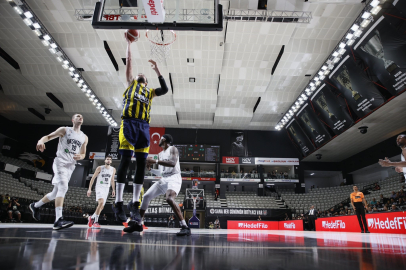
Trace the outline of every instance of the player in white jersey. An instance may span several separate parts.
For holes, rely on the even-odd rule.
[[[166,134],[160,138],[159,146],[164,150],[158,154],[158,161],[151,158],[147,158],[147,166],[150,166],[154,164],[158,164],[160,169],[150,171],[156,175],[163,177],[152,185],[144,195],[140,209],[141,218],[143,218],[148,207],[150,201],[156,197],[165,194],[167,203],[169,204],[177,217],[180,220],[181,230],[177,235],[182,236],[191,234],[190,229],[187,225],[183,217],[179,206],[176,204],[175,199],[181,189],[182,181],[179,160],[179,154],[177,148],[171,145],[173,141],[172,135]],[[133,220],[128,223],[128,227],[123,229],[124,232],[131,233],[135,231],[142,232],[143,228],[141,223],[133,219]]]
[[[88,226],[95,228],[101,228],[98,222],[99,216],[105,205],[109,192],[111,186],[113,190],[112,193],[112,197],[116,196],[115,195],[115,191],[114,178],[116,171],[114,167],[110,166],[112,162],[112,157],[108,155],[105,159],[105,166],[98,166],[94,173],[90,182],[88,191],[87,192],[87,196],[90,197],[93,184],[97,177],[95,190],[96,194],[96,200],[98,204],[94,214],[88,218]]]
[[[386,156],[385,160],[379,159],[379,164],[384,167],[395,167],[396,172],[401,173],[403,173],[406,179],[406,134],[399,134],[396,140],[397,144],[401,149],[401,161],[399,162],[391,162]]]
[[[75,114],[72,118],[73,127],[60,127],[55,131],[41,138],[38,142],[36,147],[37,151],[43,152],[45,149],[45,143],[58,137],[59,139],[56,156],[53,165],[54,176],[52,182],[54,186],[53,190],[36,203],[32,203],[29,207],[32,213],[33,218],[38,221],[40,220],[39,208],[46,203],[55,200],[55,209],[56,219],[53,228],[55,230],[71,227],[74,223],[73,222],[64,220],[62,214],[64,198],[68,189],[68,184],[75,167],[76,161],[81,160],[85,158],[88,139],[86,135],[81,130],[81,126],[83,123],[83,116],[80,114]]]

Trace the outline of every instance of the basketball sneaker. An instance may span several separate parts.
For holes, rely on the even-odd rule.
[[[94,223],[94,219],[90,216],[88,218],[88,227],[92,227]]]
[[[183,225],[180,231],[180,232],[177,233],[177,236],[187,236],[191,235],[191,231],[189,227],[184,226]]]
[[[40,213],[39,208],[37,208],[35,207],[35,203],[31,203],[29,206],[30,211],[32,212],[32,216],[34,220],[39,221],[40,221]]]
[[[68,228],[74,225],[74,222],[70,221],[67,221],[63,219],[63,217],[59,218],[54,224],[53,228],[54,230],[58,230]]]
[[[100,229],[101,227],[99,223],[98,222],[94,222],[92,226],[93,229]]]
[[[112,208],[115,214],[116,220],[117,221],[122,222],[126,222],[127,218],[123,207],[123,202],[118,202],[114,204],[113,203]]]
[[[138,224],[138,222],[132,221],[131,221],[128,223],[128,227],[124,228],[123,231],[124,232],[129,233],[133,233],[134,231],[141,232],[143,231],[143,226]]]
[[[132,220],[138,222],[136,223],[140,223],[142,219],[140,215],[139,210],[140,202],[135,202],[130,201],[127,206],[131,214],[131,216]]]

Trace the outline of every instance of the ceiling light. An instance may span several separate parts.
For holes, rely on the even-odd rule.
[[[314,175],[316,173],[312,173],[309,175]]]
[[[69,64],[69,61],[65,60],[62,62],[67,65]]]
[[[299,103],[302,104],[302,103],[299,102],[304,101],[303,100],[300,96],[298,99]]]
[[[318,86],[322,83],[319,81],[318,81],[316,82],[316,86]]]
[[[65,69],[68,69],[69,67],[69,66],[64,64],[64,65],[61,66]]]
[[[351,27],[351,30],[356,31],[359,29],[359,25],[355,24]]]
[[[33,30],[33,31],[37,36],[41,36],[42,34],[40,30],[36,29],[37,30]]]
[[[74,73],[70,71],[69,74],[72,78],[74,75]]]
[[[95,98],[95,95],[91,95],[92,98]]]
[[[311,86],[311,91],[313,91],[317,88],[313,86],[312,88]]]
[[[82,87],[82,83],[78,82],[80,83],[77,83],[77,85],[80,89]]]
[[[64,60],[62,58],[58,56],[58,57],[55,58],[58,60],[58,62],[62,62]]]
[[[41,28],[40,24],[35,22],[34,24],[33,22],[33,27],[37,29],[40,29]]]
[[[90,97],[90,94],[86,93],[86,96],[89,97]]]
[[[278,130],[279,129],[279,125],[278,125],[274,128]]]
[[[49,35],[46,35],[42,38],[45,38],[43,39],[49,41],[51,39]]]
[[[370,17],[371,15],[372,14],[368,12],[364,12],[362,16],[363,19],[366,19]]]
[[[328,68],[330,69],[328,70],[332,70],[334,67],[333,63],[332,65],[331,63]]]
[[[295,105],[298,106],[299,104],[298,100],[297,102],[296,100]]]
[[[27,16],[25,17],[29,19],[33,17],[32,13],[29,11],[25,12],[24,15]]]
[[[79,81],[79,83],[83,83],[84,82],[81,78]]]
[[[353,44],[354,44],[355,40],[350,39],[350,40],[347,41],[347,45],[350,46]]]
[[[87,90],[84,88],[85,87],[81,88],[82,92],[85,92]]]
[[[346,51],[344,48],[342,49],[341,49],[337,52],[341,55],[343,55]]]
[[[347,40],[348,39],[352,39],[353,38],[353,34],[350,33],[346,35]]]
[[[42,42],[44,46],[48,46],[49,44],[50,43],[46,40],[42,40]]]
[[[332,55],[333,57],[337,57],[339,54],[339,52],[335,51]]]
[[[32,21],[31,20],[26,18],[26,19],[23,20],[26,25],[28,26],[32,25]]]
[[[320,76],[324,74],[324,72],[323,71],[319,71],[318,74],[319,76],[320,74]]]
[[[51,47],[55,49],[56,47],[57,49],[57,45],[54,43],[50,44]]]
[[[324,75],[326,75],[327,76],[330,72],[330,70],[326,70],[324,73]]]
[[[54,48],[50,48],[49,51],[54,54],[56,53],[56,50]]]
[[[320,75],[319,79],[320,77],[320,80],[322,80],[326,77],[324,75]]]
[[[103,107],[100,109],[103,111],[106,109]]]
[[[372,7],[376,7],[380,2],[379,0],[373,0],[370,4]]]
[[[312,94],[310,92],[306,92],[307,96],[310,96]]]
[[[341,48],[345,48],[346,44],[342,42],[339,44],[340,49]]]
[[[371,11],[371,12],[373,15],[377,15],[380,11],[382,9],[381,6],[378,6],[374,7]]]
[[[305,101],[307,98],[305,94],[301,94],[301,96]]]
[[[95,100],[91,97],[88,99],[91,101]]]
[[[98,100],[99,99],[94,99],[94,103],[95,101],[97,104]]]
[[[315,85],[312,81],[309,85],[311,86],[311,87]]]
[[[361,27],[365,28],[370,24],[371,20],[367,19],[363,20],[363,22],[361,23]]]
[[[320,80],[319,79],[318,77],[314,77],[314,79],[316,82]]]
[[[83,88],[86,89],[87,87],[87,85],[83,85]]]
[[[363,31],[362,30],[358,30],[353,34],[357,37],[360,37],[362,35]]]
[[[89,90],[88,88],[87,93],[89,93],[90,95],[91,91],[90,88]]]
[[[23,12],[21,8],[17,6],[15,6],[14,9],[17,13],[21,15]]]
[[[323,68],[321,69],[326,70],[327,68],[327,66],[325,65],[321,67]]]
[[[78,79],[75,77],[72,79],[76,82],[78,82]]]
[[[341,58],[337,57],[332,61],[335,63],[339,62],[341,60],[339,59]]]
[[[74,74],[74,77],[78,78],[80,76],[78,74]]]
[[[71,67],[68,69],[72,72],[76,69],[72,67]]]

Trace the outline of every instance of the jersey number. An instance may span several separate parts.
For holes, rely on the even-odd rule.
[[[76,151],[76,145],[72,145],[72,151]]]

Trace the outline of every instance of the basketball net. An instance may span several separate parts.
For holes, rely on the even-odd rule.
[[[196,203],[199,203],[200,199],[200,196],[197,194],[192,194],[192,199],[194,204],[193,205],[193,215],[196,216]]]
[[[151,58],[157,62],[161,63],[169,57],[170,51],[171,46],[176,39],[176,33],[172,30],[147,30],[146,32],[146,36],[147,38],[150,42],[151,54]]]

